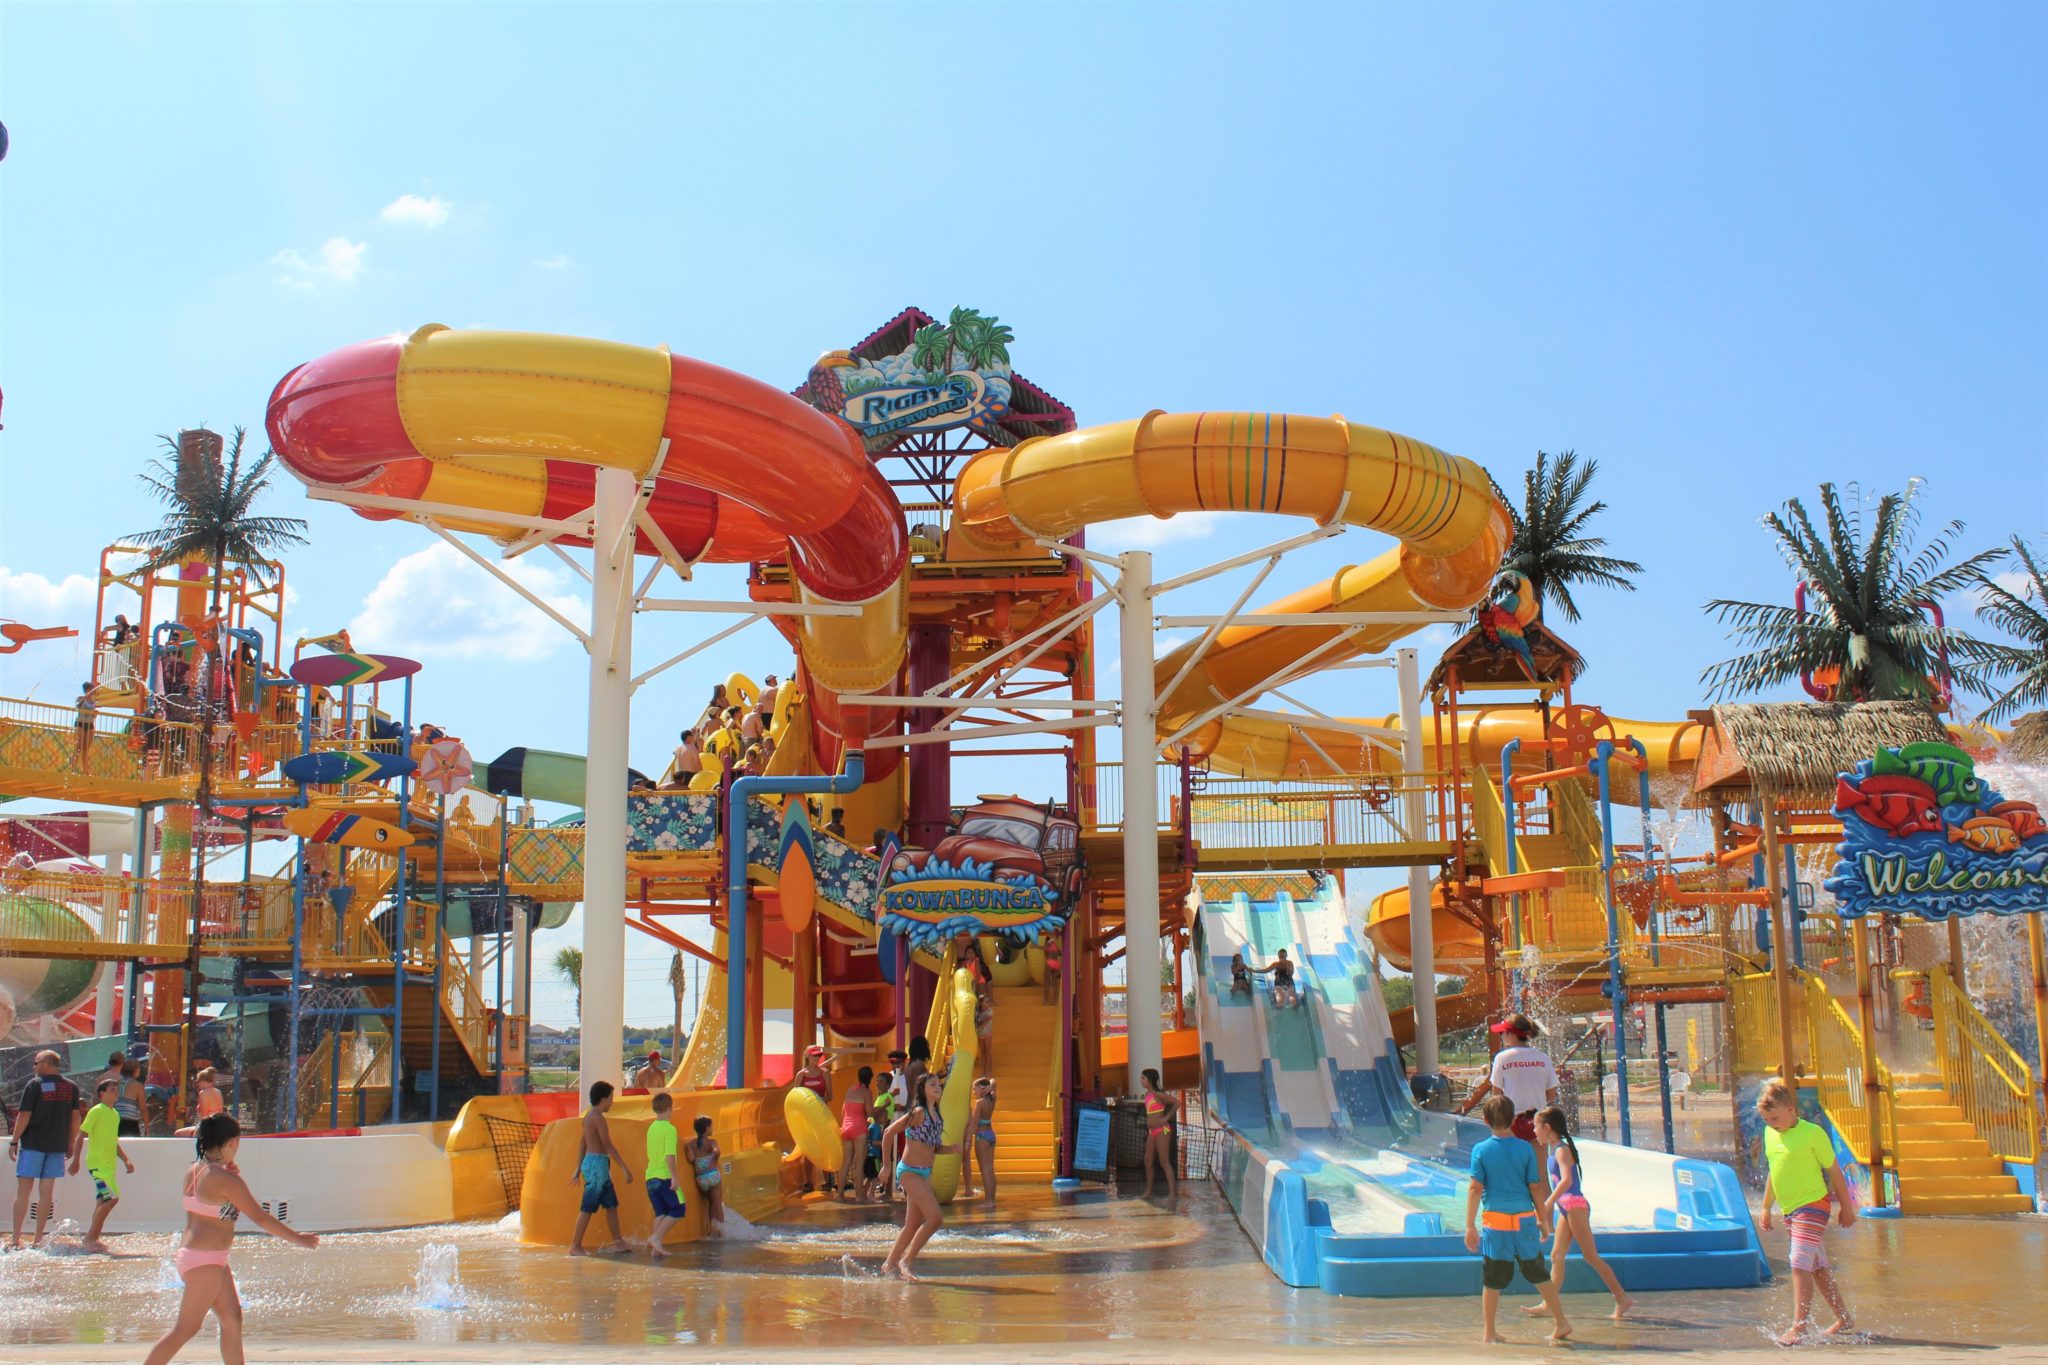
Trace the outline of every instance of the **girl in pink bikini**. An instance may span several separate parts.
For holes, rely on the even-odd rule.
[[[1541,1109],[1533,1119],[1541,1151],[1547,1146],[1550,1192],[1544,1221],[1554,1220],[1555,1229],[1551,1260],[1551,1284],[1562,1294],[1567,1270],[1566,1254],[1576,1242],[1587,1265],[1597,1273],[1615,1300],[1613,1319],[1622,1319],[1634,1302],[1620,1284],[1613,1270],[1597,1251],[1590,1223],[1590,1204],[1583,1192],[1583,1168],[1562,1107],[1551,1106]],[[1533,1315],[1552,1311],[1546,1305],[1524,1305],[1524,1311]]]
[[[234,1161],[240,1138],[239,1125],[231,1115],[216,1113],[203,1118],[197,1126],[198,1160],[185,1177],[183,1205],[188,1223],[174,1265],[185,1287],[177,1319],[146,1357],[145,1365],[165,1365],[200,1330],[209,1311],[218,1321],[222,1359],[235,1365],[242,1361],[242,1307],[229,1259],[238,1219],[245,1215],[259,1228],[307,1250],[318,1245],[318,1237],[294,1231],[267,1212],[243,1180]]]

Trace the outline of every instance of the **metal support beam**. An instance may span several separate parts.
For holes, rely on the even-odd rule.
[[[428,515],[417,519],[432,532],[572,634],[588,648],[592,636],[568,620],[564,615],[469,546]]]
[[[399,512],[414,520],[443,516],[510,529],[547,531],[556,534],[588,535],[591,521],[584,513],[564,520],[484,510],[461,506],[311,487],[306,493],[313,500],[334,502],[354,507]]]
[[[1420,865],[1408,868],[1409,937],[1410,941],[1417,1074],[1426,1079],[1437,1077],[1440,1069],[1432,911],[1428,870]],[[1415,839],[1425,832],[1426,809],[1423,788],[1423,740],[1421,722],[1421,689],[1418,651],[1405,647],[1397,652],[1397,670],[1403,729],[1404,806],[1409,838]]]
[[[585,830],[581,1044],[578,1089],[585,1094],[595,1080],[623,1084],[623,1006],[626,881],[625,865],[627,768],[630,731],[632,616],[624,607],[630,587],[631,543],[620,531],[629,526],[637,483],[625,470],[599,469],[596,474],[594,545],[613,547],[614,554],[594,556],[589,653]]]
[[[1062,732],[1114,725],[1118,722],[1115,716],[1074,716],[1069,718],[1028,721],[959,729],[936,728],[921,733],[871,737],[865,740],[865,746],[870,749],[909,747],[1038,733]]]
[[[1120,556],[1122,571],[1118,585],[1122,702],[1121,755],[1125,780],[1123,850],[1125,894],[1126,998],[1128,1039],[1127,1088],[1135,1089],[1143,1070],[1163,1070],[1163,1044],[1159,1002],[1162,931],[1158,860],[1158,793],[1152,774],[1158,751],[1155,735],[1157,706],[1152,665],[1153,633],[1152,555],[1146,551],[1131,551]]]

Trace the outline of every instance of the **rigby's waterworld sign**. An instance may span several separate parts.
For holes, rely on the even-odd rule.
[[[2031,802],[2004,799],[1974,774],[1974,760],[1964,750],[1948,744],[1919,744],[1884,750],[1839,780],[1834,807],[1844,822],[1838,863],[1825,885],[1836,896],[1841,917],[1854,920],[1875,913],[1911,914],[1930,920],[1981,913],[2015,914],[2048,910],[2048,822]]]

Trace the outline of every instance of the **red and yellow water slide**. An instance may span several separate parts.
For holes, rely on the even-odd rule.
[[[598,468],[625,470],[646,490],[637,548],[683,563],[788,560],[800,601],[858,605],[855,617],[802,617],[797,639],[816,762],[833,771],[843,750],[898,722],[898,713],[857,705],[857,694],[897,687],[905,653],[907,537],[901,508],[850,428],[772,386],[666,351],[572,337],[428,327],[343,348],[289,372],[273,392],[266,424],[283,462],[309,486],[355,493],[362,516],[428,515],[440,526],[512,542],[539,531],[582,545]],[[1272,413],[1158,413],[979,454],[959,473],[954,534],[982,551],[1018,551],[1107,519],[1211,510],[1281,513],[1384,531],[1402,543],[1380,559],[1271,609],[1405,612],[1464,609],[1485,593],[1505,543],[1508,520],[1480,466],[1393,433],[1343,420]],[[1272,658],[1313,651],[1324,628],[1247,627],[1224,633],[1219,651],[1166,700],[1179,716]],[[1255,721],[1224,721],[1196,736],[1199,750],[1254,775],[1291,771],[1285,726],[1268,736]],[[1383,648],[1414,624],[1369,628],[1344,653]],[[879,748],[867,768],[871,782],[892,773],[899,751]],[[1177,654],[1158,665],[1164,678],[1177,670]]]

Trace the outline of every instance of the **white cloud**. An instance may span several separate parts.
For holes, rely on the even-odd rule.
[[[1091,527],[1088,532],[1090,548],[1146,549],[1170,543],[1204,538],[1214,534],[1225,514],[1214,511],[1193,511],[1166,518],[1143,516],[1107,521]]]
[[[383,222],[416,226],[430,231],[444,225],[451,213],[451,204],[438,197],[426,197],[406,192],[380,210],[380,217]]]
[[[33,626],[90,624],[96,593],[93,580],[82,574],[71,574],[56,582],[34,572],[15,573],[0,564],[0,616]]]
[[[558,253],[554,255],[534,260],[531,264],[536,268],[546,270],[557,271],[566,269],[573,263],[570,257],[565,253]]]
[[[288,287],[309,290],[324,284],[350,284],[363,272],[367,242],[352,242],[343,236],[334,236],[323,243],[312,259],[292,247],[281,250],[271,258],[271,263],[283,270],[278,281]]]
[[[361,612],[347,625],[352,639],[361,649],[427,658],[523,662],[549,657],[571,639],[559,625],[448,545],[440,543],[397,560],[364,598]],[[505,565],[509,575],[573,622],[588,617],[588,601],[567,590],[572,581],[568,574],[520,559]]]

